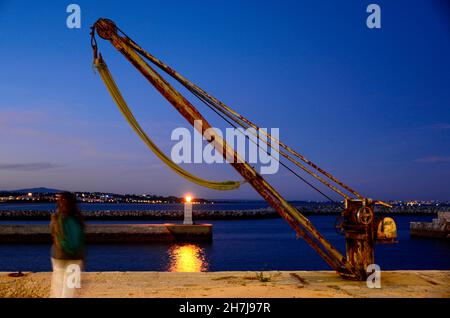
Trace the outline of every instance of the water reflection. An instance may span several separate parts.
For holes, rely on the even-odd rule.
[[[207,271],[209,265],[205,257],[204,249],[194,244],[177,244],[171,246],[168,251],[169,257],[169,261],[168,272],[196,272]]]

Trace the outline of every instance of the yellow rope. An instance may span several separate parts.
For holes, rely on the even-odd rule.
[[[227,181],[221,182],[202,179],[191,174],[180,167],[164,154],[148,136],[141,127],[132,113],[120,92],[110,72],[102,58],[95,58],[94,64],[98,71],[111,96],[127,121],[133,129],[153,152],[170,168],[178,174],[188,180],[201,186],[217,190],[233,190],[239,188],[242,182],[234,181]]]

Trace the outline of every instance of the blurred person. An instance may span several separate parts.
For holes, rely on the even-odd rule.
[[[57,206],[56,213],[51,216],[51,221],[50,225],[53,244],[52,247],[51,258],[53,271],[52,275],[51,290],[50,297],[55,298],[73,298],[77,289],[81,287],[81,272],[84,261],[84,250],[85,244],[84,223],[79,209],[77,205],[76,196],[69,192],[64,192],[56,195]]]

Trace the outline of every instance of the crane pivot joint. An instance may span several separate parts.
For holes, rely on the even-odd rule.
[[[117,27],[116,25],[112,20],[104,18],[99,18],[95,23],[93,27],[97,32],[98,35],[102,38],[106,40],[111,40],[113,35],[117,34]]]

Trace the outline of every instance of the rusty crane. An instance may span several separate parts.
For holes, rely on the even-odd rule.
[[[345,256],[333,246],[327,240],[301,212],[295,208],[247,162],[230,162],[233,167],[290,225],[294,229],[298,236],[304,239],[323,259],[330,266],[344,278],[355,280],[364,280],[367,276],[367,266],[374,263],[374,243],[378,241],[385,242],[393,242],[396,237],[396,231],[395,222],[390,218],[375,217],[374,206],[378,204],[390,206],[382,201],[376,201],[365,197],[285,144],[261,130],[269,142],[276,142],[280,145],[279,153],[290,162],[344,198],[344,206],[341,216],[342,222],[338,225],[345,237],[346,245],[346,252]],[[203,124],[199,129],[202,136],[211,126],[198,110],[151,66],[145,60],[150,62],[180,83],[202,102],[213,110],[234,127],[253,128],[259,131],[258,126],[200,88],[139,46],[110,20],[102,18],[94,23],[91,33],[91,42],[94,53],[94,61],[97,65],[105,65],[102,57],[99,53],[96,38],[96,33],[103,39],[107,40],[135,66],[140,72],[169,102],[192,126],[196,120],[201,120]],[[208,140],[225,158],[237,158],[239,154],[216,135]],[[317,190],[323,193],[285,164],[282,165]],[[112,98],[117,98],[117,93]]]

